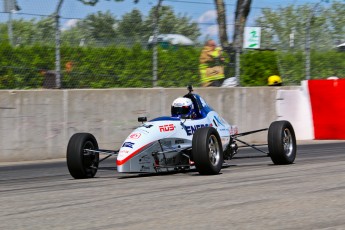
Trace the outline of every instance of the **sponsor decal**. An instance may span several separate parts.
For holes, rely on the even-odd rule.
[[[229,132],[229,129],[225,128],[221,128],[221,129],[218,130],[221,131],[225,131]]]
[[[130,142],[124,142],[122,146],[122,147],[133,148],[133,145],[136,143]]]
[[[127,150],[123,150],[119,151],[119,154],[127,154],[131,151]]]
[[[132,133],[131,135],[130,133],[129,139],[139,139],[141,135],[141,133]]]
[[[161,132],[169,132],[174,130],[175,128],[173,124],[167,124],[169,125],[165,125],[159,126],[160,133]]]
[[[188,136],[193,135],[196,130],[203,127],[208,127],[210,126],[211,128],[212,124],[199,124],[201,125],[186,126],[185,127],[186,132]]]
[[[152,145],[153,142],[152,142],[148,144],[143,146],[132,152],[127,156],[123,158],[117,158],[116,161],[117,166],[123,165],[134,156],[145,149],[146,148],[151,145]]]
[[[154,125],[151,125],[143,124],[142,126],[146,128],[150,128]]]
[[[185,104],[179,103],[174,103],[174,106],[179,107],[181,107]]]

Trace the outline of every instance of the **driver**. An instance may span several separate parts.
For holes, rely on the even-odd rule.
[[[172,117],[177,117],[181,118],[183,115],[183,117],[187,117],[192,119],[196,118],[196,114],[195,112],[193,103],[191,99],[182,97],[179,97],[173,101],[171,108],[171,111]]]

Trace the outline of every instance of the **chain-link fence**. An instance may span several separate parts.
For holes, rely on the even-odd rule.
[[[208,38],[218,39],[217,32],[218,31],[214,1],[200,1],[164,0],[159,12],[159,18],[155,18],[155,9],[157,1],[141,1],[138,6],[131,2],[100,1],[95,7],[87,6],[76,0],[58,0],[54,1],[34,0],[4,0],[3,10],[0,15],[0,89],[51,88],[91,88],[126,87],[149,87],[156,86],[169,87],[186,86],[187,84],[200,85],[198,66],[200,51],[203,44]],[[262,27],[261,50],[245,50],[242,54],[240,81],[242,85],[265,85],[269,74],[280,74],[287,84],[297,84],[308,76],[308,54],[310,54],[309,65],[310,78],[325,78],[331,76],[345,77],[345,52],[338,52],[336,46],[345,40],[345,3],[338,2],[327,5],[308,5],[277,8],[266,8],[252,5],[251,18],[246,25]],[[225,1],[228,19],[227,24],[231,41],[233,22],[234,3]],[[229,52],[226,59],[226,77],[233,77],[234,59]],[[159,29],[158,44],[158,54],[154,53],[154,41],[153,36],[155,27]],[[120,15],[122,7],[133,7]],[[154,61],[156,56],[157,60],[157,67]]]

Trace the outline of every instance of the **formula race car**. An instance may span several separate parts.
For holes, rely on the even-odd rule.
[[[173,101],[171,108],[171,116],[158,117],[149,121],[144,117],[139,117],[138,121],[143,123],[131,133],[124,141],[119,150],[105,150],[99,148],[96,138],[91,133],[76,133],[70,138],[67,149],[67,165],[70,173],[75,179],[90,178],[94,177],[98,169],[100,162],[112,156],[116,157],[117,171],[121,173],[155,173],[195,169],[201,174],[207,175],[218,174],[227,160],[231,160],[238,151],[238,142],[268,155],[272,160],[274,164],[292,164],[296,156],[296,140],[293,126],[287,121],[273,121],[268,128],[242,133],[238,133],[237,127],[228,123],[215,111],[198,94],[194,94],[190,85],[187,94]],[[239,137],[268,130],[268,153],[259,148],[239,139]],[[104,159],[100,159],[100,154],[105,155]]]

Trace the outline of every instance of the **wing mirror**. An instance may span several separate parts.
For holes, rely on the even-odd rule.
[[[142,122],[142,123],[147,121],[147,117],[138,117],[138,122]]]

